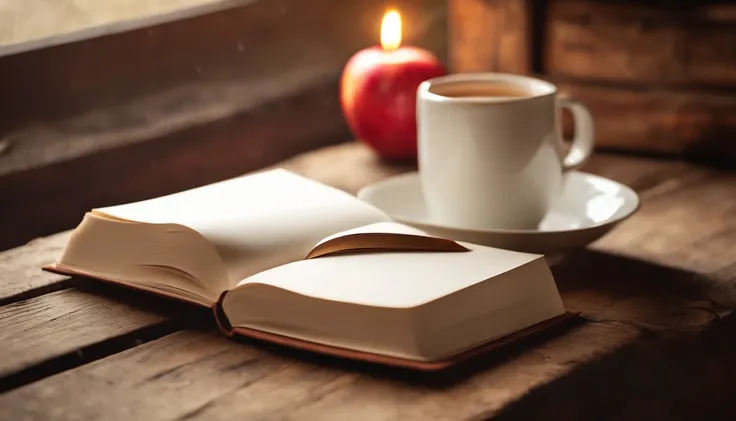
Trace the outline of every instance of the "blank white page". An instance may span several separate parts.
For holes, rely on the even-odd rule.
[[[371,306],[406,308],[421,305],[519,267],[543,256],[509,251],[465,243],[459,243],[472,250],[468,252],[397,252],[363,253],[329,256],[295,262],[254,275],[239,284],[263,283],[304,295],[324,299]]]
[[[231,284],[259,271],[305,257],[311,248],[326,236],[345,230],[390,219],[383,212],[347,193],[282,169],[276,169],[233,179],[174,194],[140,202],[97,209],[96,211],[119,218],[148,223],[167,223],[180,224],[196,230],[214,245],[227,267]]]

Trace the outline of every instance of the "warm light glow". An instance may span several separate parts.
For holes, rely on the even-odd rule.
[[[400,46],[402,38],[402,23],[400,14],[395,10],[390,10],[384,15],[381,26],[381,45],[383,49],[388,51],[397,49]]]

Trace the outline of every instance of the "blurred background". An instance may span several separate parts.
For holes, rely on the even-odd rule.
[[[144,199],[228,178],[269,165],[304,151],[353,140],[339,107],[339,77],[348,59],[358,50],[378,43],[381,19],[387,8],[396,8],[402,14],[404,43],[431,50],[452,72],[493,71],[532,74],[557,83],[563,93],[585,101],[596,116],[598,149],[693,161],[707,165],[733,168],[736,157],[736,3],[719,1],[537,0],[342,0],[0,0],[0,91],[3,100],[0,115],[0,250],[75,226],[84,212],[93,207]]]

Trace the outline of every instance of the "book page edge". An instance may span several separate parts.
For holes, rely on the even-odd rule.
[[[559,315],[539,322],[533,325],[500,338],[495,339],[459,353],[447,358],[433,361],[413,360],[337,347],[271,333],[245,327],[233,327],[230,331],[230,337],[242,336],[282,346],[339,358],[420,371],[442,371],[469,361],[494,350],[534,335],[549,331],[556,327],[565,325],[569,322],[579,320],[580,313],[567,311]]]
[[[90,273],[74,268],[58,263],[52,263],[40,267],[45,271],[61,275],[72,276],[78,276],[104,282],[147,293],[197,305],[201,307],[210,308],[215,304],[214,302],[205,304],[205,300],[199,301],[178,295],[139,285],[137,285]]]

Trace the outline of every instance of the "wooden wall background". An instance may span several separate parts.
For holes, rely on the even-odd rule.
[[[232,8],[116,34],[0,57],[0,94],[4,100],[0,116],[0,249],[16,246],[31,239],[73,227],[89,208],[148,198],[224,179],[275,163],[300,152],[351,139],[338,105],[338,79],[344,63],[356,50],[378,42],[380,18],[387,7],[399,7],[405,20],[405,42],[431,49],[454,71],[501,71],[533,74],[558,83],[562,91],[588,103],[596,117],[598,149],[682,158],[727,167],[736,167],[736,5],[724,1],[540,0],[358,0],[343,2],[325,0],[253,0]]]
[[[449,0],[449,61],[453,71],[497,71],[532,74],[557,82],[564,94],[576,97],[588,104],[597,119],[597,146],[601,149],[670,156],[736,168],[736,21],[736,4],[732,2],[705,0],[640,0]],[[571,131],[570,122],[566,120],[567,132]]]
[[[405,20],[405,41],[428,49],[446,60],[446,4],[444,0],[348,0],[254,0],[235,7],[173,22],[12,55],[0,57],[0,95],[4,101],[0,119],[0,249],[16,246],[33,238],[74,227],[90,208],[149,198],[233,177],[280,161],[300,152],[351,139],[338,104],[338,81],[345,62],[356,50],[379,43],[381,17],[388,7],[398,7]]]

